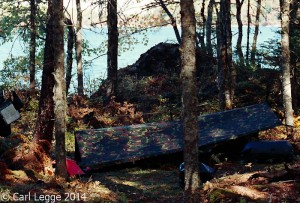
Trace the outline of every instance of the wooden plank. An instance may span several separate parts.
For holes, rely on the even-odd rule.
[[[111,164],[129,162],[139,159],[182,151],[183,147],[183,141],[182,137],[183,127],[180,121],[172,122],[151,123],[127,126],[78,131],[75,134],[77,147],[76,154],[80,155],[76,159],[82,167],[87,166],[99,167],[105,164]],[[199,147],[205,146],[244,136],[280,125],[281,123],[268,105],[264,103],[233,110],[200,116],[199,119]]]

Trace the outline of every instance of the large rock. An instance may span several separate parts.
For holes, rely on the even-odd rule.
[[[153,95],[165,97],[166,93],[168,97],[172,97],[175,95],[180,95],[180,81],[179,77],[181,69],[180,48],[179,44],[163,43],[159,43],[140,56],[140,58],[133,64],[118,70],[118,100],[135,102],[139,99],[145,100],[140,96],[149,94],[150,98],[146,100],[152,99],[157,100],[157,98],[153,98]],[[213,60],[212,57],[209,57],[199,49],[197,51],[197,72],[198,80],[201,81],[201,78],[206,78],[204,83],[206,83],[207,76],[213,69],[211,68]],[[92,95],[92,98],[98,98],[100,97],[105,99],[106,85],[105,81],[98,91]]]
[[[141,77],[161,74],[174,73],[174,72],[179,73],[180,71],[180,60],[179,45],[177,44],[163,43],[159,43],[140,56],[140,58],[133,64],[119,70],[120,75],[126,74],[133,75],[137,75]]]
[[[148,51],[141,55],[139,59],[133,64],[119,70],[121,76],[124,72],[124,74],[134,74],[140,76],[149,76],[163,74],[171,74],[175,73],[179,74],[181,70],[181,62],[179,48],[180,48],[179,44],[165,43],[159,43],[148,50]],[[197,62],[196,67],[197,65],[197,75],[202,74],[205,69],[207,70],[211,67],[214,62],[213,57],[208,57],[207,54],[199,49],[197,49],[197,56],[196,58]]]

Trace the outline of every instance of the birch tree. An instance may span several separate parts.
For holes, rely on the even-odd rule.
[[[285,123],[287,126],[287,132],[289,136],[292,134],[292,130],[294,125],[293,112],[292,104],[291,83],[290,57],[289,36],[289,22],[290,4],[290,0],[281,0],[281,38],[282,54],[281,58],[282,66],[282,76],[283,96],[283,100],[285,115]]]

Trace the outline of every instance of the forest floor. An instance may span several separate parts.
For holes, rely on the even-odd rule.
[[[145,160],[144,164],[138,163],[125,165],[94,171],[78,177],[70,177],[67,181],[58,179],[53,176],[45,176],[35,173],[31,170],[11,170],[7,168],[7,163],[0,160],[0,202],[169,202],[182,202],[183,189],[179,186],[179,170],[180,156],[175,160],[168,157],[158,164],[152,160]],[[66,147],[72,155],[74,151],[74,132],[83,129],[100,128],[180,119],[181,98],[179,70],[173,68],[178,66],[178,46],[168,45],[162,45],[143,56],[150,56],[143,62],[139,60],[139,64],[145,64],[144,69],[138,70],[139,78],[134,65],[119,71],[119,94],[119,102],[112,100],[107,104],[104,100],[102,95],[105,90],[105,83],[100,87],[98,92],[87,98],[76,95],[68,98],[68,109],[66,142]],[[296,117],[295,122],[295,140],[287,139],[283,125],[260,133],[260,140],[287,140],[294,144],[295,159],[289,163],[266,160],[262,162],[245,162],[239,157],[229,157],[226,153],[222,154],[220,161],[208,164],[217,170],[213,179],[201,185],[201,202],[265,202],[269,203],[286,202],[294,203],[300,201],[300,117]],[[283,114],[280,110],[282,97],[280,74],[278,70],[265,69],[249,70],[243,67],[238,70],[236,97],[236,108],[266,101],[276,110],[276,114],[282,119]],[[199,81],[199,99],[202,103],[197,107],[199,115],[218,111],[218,91],[215,73],[202,74],[204,63],[199,63],[200,76]],[[22,99],[25,103],[21,119],[13,124],[13,132],[12,141],[27,139],[27,145],[32,139],[37,117],[38,99],[27,100],[29,97],[25,89]],[[10,148],[14,155],[19,148],[9,144],[0,136],[0,155]],[[19,158],[23,158],[25,154],[21,152]],[[202,56],[204,62],[209,60]],[[229,149],[224,147],[224,152]],[[38,150],[33,152],[39,154]]]
[[[152,167],[150,163],[147,165],[151,167],[143,167],[138,164],[125,167],[119,166],[118,168],[98,171],[84,175],[80,177],[73,177],[66,181],[47,177],[37,176],[27,171],[11,171],[6,175],[5,180],[0,181],[0,202],[90,202],[181,202],[183,191],[179,185],[179,176],[178,165],[171,162],[166,162],[157,167]],[[239,159],[227,159],[219,163],[214,164],[214,168],[217,169],[214,179],[202,185],[201,196],[203,202],[300,202],[300,172],[299,143],[295,142],[295,160],[289,163],[265,161],[267,163],[243,162]],[[260,134],[262,139],[282,139],[283,133],[282,126],[271,130],[266,131]],[[297,138],[299,140],[299,134]]]
[[[37,174],[31,171],[9,170],[4,163],[0,161],[0,202],[169,202],[182,202],[183,189],[179,186],[179,164],[182,160],[178,156],[177,160],[168,157],[157,162],[152,160],[126,165],[120,165],[114,168],[109,168],[91,172],[79,177],[70,177],[67,181],[58,179],[52,176],[48,177]],[[294,144],[295,159],[289,163],[266,160],[260,163],[243,161],[240,157],[231,157],[224,153],[220,162],[208,164],[217,170],[212,180],[201,185],[201,202],[266,202],[270,203],[285,202],[300,202],[300,117],[296,117],[295,122],[295,136],[293,140],[286,138],[284,126],[260,132],[260,140],[287,140]],[[87,129],[91,124],[93,128],[100,128],[106,125],[114,126],[145,122],[143,114],[136,112],[133,105],[127,102],[121,103],[113,102],[105,106],[100,106],[78,97],[74,97],[70,103],[68,129],[66,145],[70,152],[74,152],[74,137],[73,132],[79,129]],[[35,124],[38,102],[33,100],[27,104],[21,120],[12,126],[15,135],[21,134],[28,138],[32,137],[32,130]],[[168,119],[169,107],[162,100],[159,108],[165,112],[161,118],[155,115],[155,120],[161,120]],[[216,104],[210,101],[202,112],[214,112]],[[0,155],[3,150],[0,137]],[[108,115],[107,117],[97,115]],[[89,124],[84,122],[90,120]],[[116,115],[120,117],[112,117]]]

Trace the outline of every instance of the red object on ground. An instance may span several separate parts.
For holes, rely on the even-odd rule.
[[[70,176],[80,175],[84,174],[84,173],[80,167],[79,167],[75,161],[67,158],[66,161],[67,172],[68,172]]]

